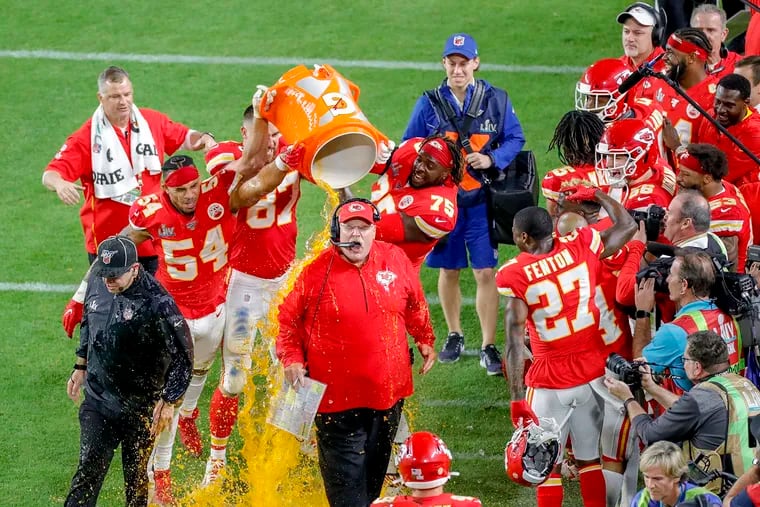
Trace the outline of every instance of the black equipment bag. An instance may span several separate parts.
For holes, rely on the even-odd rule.
[[[520,151],[511,164],[503,171],[489,171],[484,187],[487,197],[491,236],[492,242],[499,244],[514,244],[512,232],[512,226],[515,214],[524,208],[537,205],[539,190],[535,158],[532,151]]]

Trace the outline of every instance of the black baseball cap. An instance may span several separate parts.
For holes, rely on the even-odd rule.
[[[125,273],[138,261],[137,248],[134,242],[124,236],[111,236],[102,242],[98,247],[97,257],[92,266],[92,274],[102,277],[111,278],[119,277]]]

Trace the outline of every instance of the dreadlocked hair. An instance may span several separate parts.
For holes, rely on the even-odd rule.
[[[573,110],[566,113],[557,125],[547,151],[557,150],[559,160],[565,165],[578,166],[586,164],[593,165],[595,161],[595,148],[602,136],[605,128],[603,121],[593,112]]]
[[[464,159],[461,151],[455,142],[444,135],[436,134],[432,134],[424,139],[421,144],[424,144],[435,138],[442,139],[445,143],[452,156],[452,162],[453,166],[450,175],[453,181],[458,185],[462,181],[464,168]]]
[[[701,29],[697,28],[685,27],[675,31],[674,34],[681,38],[686,40],[704,49],[709,55],[712,51],[712,45],[706,35]]]

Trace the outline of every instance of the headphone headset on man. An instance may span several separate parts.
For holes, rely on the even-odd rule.
[[[380,212],[376,205],[369,200],[364,198],[351,198],[339,204],[334,211],[331,219],[330,232],[330,239],[333,244],[337,244],[340,243],[339,213],[342,207],[353,202],[360,202],[368,205],[373,208],[373,214],[372,218],[374,222],[378,222],[381,218]]]
[[[354,246],[354,243],[359,244],[358,242],[340,242],[340,230],[339,213],[342,207],[353,202],[360,202],[371,206],[373,210],[373,222],[378,222],[381,218],[379,210],[376,205],[367,199],[363,198],[350,198],[338,205],[334,211],[331,219],[330,228],[330,240],[335,246],[342,247],[349,247]],[[333,252],[326,270],[325,275],[316,299],[314,316],[312,319],[311,326],[307,338],[307,346],[304,348],[308,349],[308,344],[311,339],[311,333],[314,327],[319,309],[319,305],[326,287],[336,253]]]
[[[630,10],[636,7],[640,7],[652,15],[655,20],[655,24],[652,28],[652,42],[655,47],[664,45],[667,26],[667,16],[665,12],[662,8],[656,8],[644,2],[635,2],[626,8],[624,12],[630,12]]]

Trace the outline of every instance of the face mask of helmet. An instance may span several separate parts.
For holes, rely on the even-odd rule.
[[[655,134],[641,119],[623,119],[615,122],[607,128],[596,147],[595,162],[595,168],[600,184],[615,187],[624,187],[631,180],[637,179],[644,175],[648,169],[646,162],[647,155],[653,148],[655,141]]]
[[[513,482],[526,486],[537,486],[546,481],[557,461],[560,451],[559,435],[560,429],[555,420],[551,418],[539,418],[539,426],[532,422],[526,427],[520,426],[514,433],[505,450],[505,465],[506,473]]]
[[[599,60],[587,68],[576,85],[575,96],[575,109],[595,113],[603,121],[607,123],[619,118],[627,112],[629,108],[624,99],[626,94],[620,94],[618,88],[631,73],[624,63],[617,59],[608,58]]]

